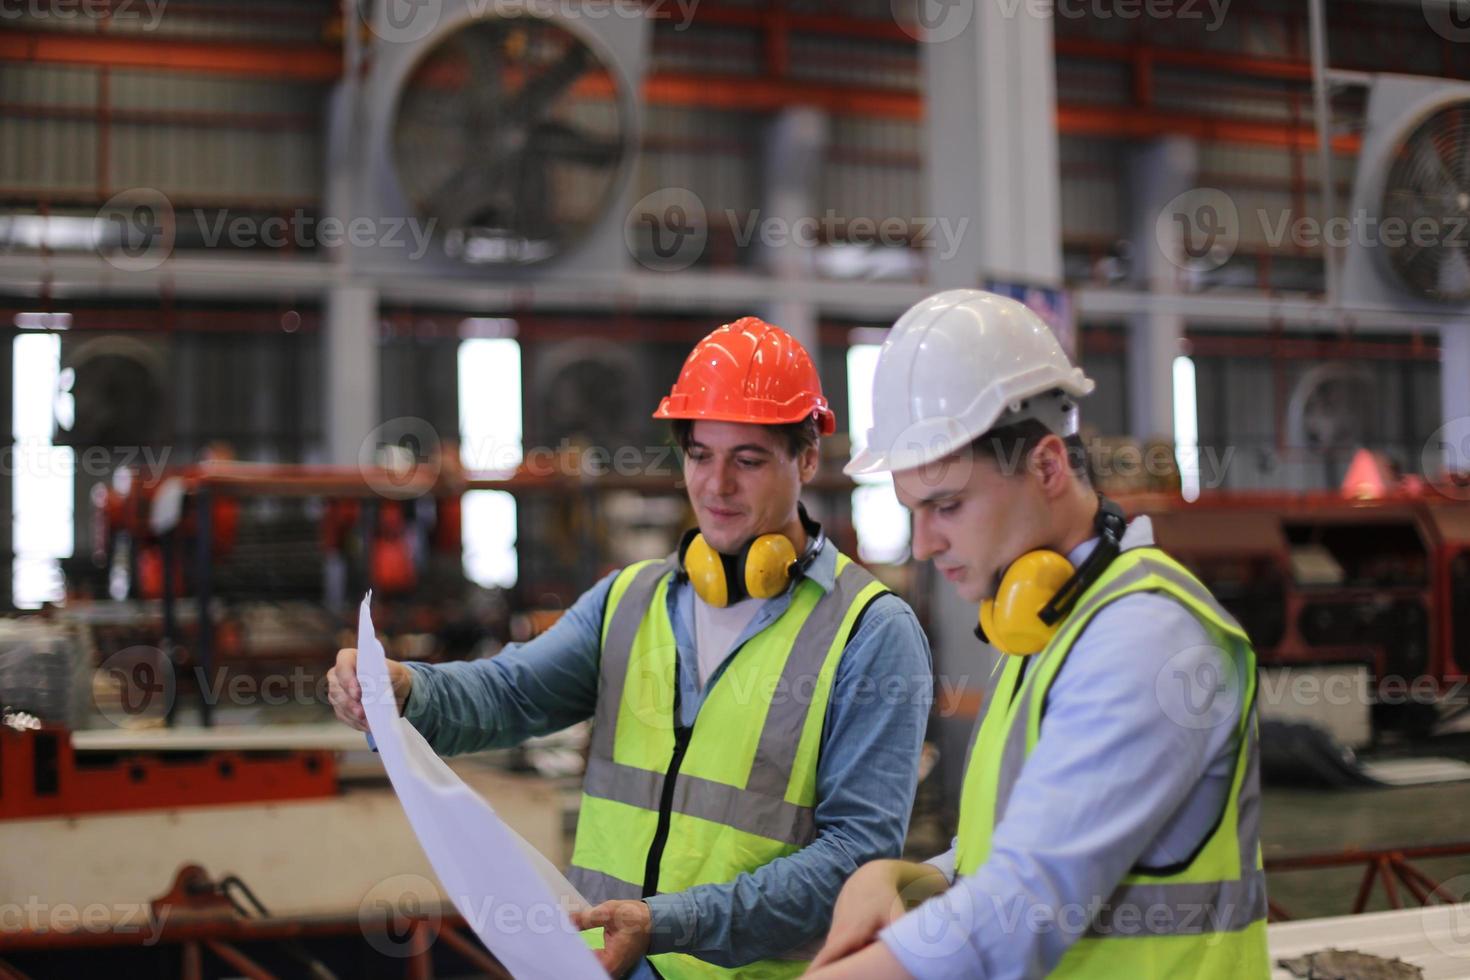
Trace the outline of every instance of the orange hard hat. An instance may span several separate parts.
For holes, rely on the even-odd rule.
[[[700,341],[689,355],[669,395],[663,399],[653,417],[776,425],[800,422],[815,412],[821,435],[831,435],[836,429],[836,418],[822,392],[818,373],[807,350],[787,332],[756,317],[745,317],[722,326]]]

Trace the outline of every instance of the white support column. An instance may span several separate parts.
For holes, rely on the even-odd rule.
[[[948,4],[947,11],[920,46],[926,95],[926,148],[932,217],[966,225],[954,256],[931,255],[930,281],[939,288],[977,287],[989,278],[1059,286],[1062,273],[1053,22],[1050,15],[1036,16],[1028,3],[1006,10],[1010,5],[976,1]]]
[[[378,294],[376,287],[353,278],[353,246],[340,244],[327,250],[336,280],[326,291],[323,352],[325,387],[323,405],[326,460],[333,465],[357,465],[362,445],[379,422],[379,394],[380,356]],[[324,192],[326,214],[346,223],[358,212],[360,187],[366,155],[363,150],[362,100],[359,68],[363,53],[358,32],[358,6],[350,0],[342,0],[343,19],[350,29],[344,32],[344,75],[332,96],[338,106],[329,116],[333,123],[327,136],[327,165]]]
[[[1157,439],[1172,441],[1174,436],[1174,417],[1173,361],[1182,352],[1183,318],[1172,314],[1148,313],[1130,317],[1127,350],[1128,422],[1130,434],[1142,443]]]
[[[759,228],[771,229],[777,237],[760,242],[761,261],[769,273],[779,281],[808,280],[814,276],[816,235],[819,230],[816,190],[828,140],[828,119],[823,111],[809,107],[795,107],[782,110],[769,125],[765,147],[763,175],[764,197]],[[804,345],[815,359],[818,355],[818,310],[809,302],[787,299],[768,302],[759,311],[763,318],[782,327]]]
[[[1032,5],[997,4],[986,0],[920,0],[921,14],[938,14],[919,46],[924,69],[926,126],[925,155],[929,188],[929,217],[949,222],[958,235],[958,246],[949,257],[930,249],[930,284],[937,289],[980,287],[992,279],[1050,286],[1060,285],[1062,279],[1059,170],[1055,108],[1055,73],[1052,18],[1031,15]],[[930,569],[924,573],[931,593],[931,632],[937,676],[947,690],[986,691],[996,655],[973,637],[978,612]],[[943,782],[950,797],[957,799],[972,720],[951,717],[941,722],[939,735]]]
[[[1198,147],[1192,140],[1181,137],[1168,137],[1137,149],[1131,157],[1129,175],[1134,271],[1139,287],[1156,294],[1177,293],[1184,245],[1178,225],[1158,219],[1172,200],[1195,188],[1198,165]],[[1130,316],[1127,360],[1128,398],[1128,424],[1131,436],[1141,441],[1156,439],[1174,440],[1173,360],[1181,353],[1185,319],[1177,314],[1149,312]]]
[[[357,283],[344,283],[332,287],[327,293],[325,342],[324,346],[326,441],[329,462],[338,465],[357,465],[360,448],[374,427],[379,424],[379,331],[378,292],[373,286]]]
[[[1446,437],[1443,450],[1443,465],[1448,469],[1463,471],[1470,469],[1470,321],[1443,326],[1440,334],[1441,356],[1440,367],[1441,417],[1445,427],[1442,431]]]

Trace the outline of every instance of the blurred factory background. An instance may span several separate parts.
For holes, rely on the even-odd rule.
[[[391,656],[436,661],[488,656],[541,630],[608,569],[668,552],[690,520],[667,430],[649,417],[694,342],[719,324],[754,313],[788,329],[812,349],[840,422],[807,502],[835,540],[914,604],[930,633],[940,676],[912,851],[940,851],[952,832],[961,764],[988,674],[968,610],[908,556],[908,519],[883,481],[852,484],[840,468],[868,427],[870,374],[886,329],[907,306],[941,287],[992,287],[1040,309],[1099,387],[1082,412],[1098,485],[1154,520],[1161,542],[1201,575],[1248,628],[1262,657],[1268,740],[1267,844],[1278,916],[1332,914],[1391,905],[1470,871],[1463,835],[1470,623],[1470,21],[1451,0],[1056,1],[932,3],[928,0],[28,0],[0,8],[0,349],[1,507],[0,658],[0,976],[227,976],[320,956],[358,956],[348,975],[397,975],[430,957],[390,923],[408,894],[430,909],[436,889],[374,760],[324,705],[321,680],[369,587]],[[534,843],[561,859],[574,821],[581,746],[577,734],[456,764]],[[451,976],[484,956],[437,913],[433,959]],[[123,914],[163,906],[206,924],[152,943]],[[1347,859],[1309,873],[1287,859],[1367,847],[1370,878]],[[96,908],[109,926],[66,928],[57,910]]]

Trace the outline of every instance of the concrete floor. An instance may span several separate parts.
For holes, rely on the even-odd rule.
[[[1267,786],[1264,792],[1262,842],[1266,858],[1344,850],[1350,848],[1387,848],[1470,842],[1470,781],[1406,787],[1320,790]],[[1274,873],[1268,876],[1269,897],[1296,918],[1349,914],[1365,869],[1363,865],[1340,869],[1319,869]],[[1410,862],[1464,901],[1470,900],[1470,855]],[[1393,756],[1441,756],[1470,762],[1470,738],[1458,736],[1393,747],[1383,754]],[[1381,882],[1375,883],[1368,907],[1370,911],[1391,908]],[[1412,895],[1400,884],[1400,897],[1407,905],[1417,904]]]
[[[1470,841],[1470,781],[1417,787],[1320,791],[1268,788],[1264,796],[1262,838],[1266,858],[1358,848],[1400,847]],[[1349,914],[1364,872],[1360,865],[1349,868],[1279,872],[1267,876],[1270,898],[1296,918]],[[1413,861],[1413,865],[1450,889],[1461,901],[1470,900],[1470,856]],[[1390,909],[1381,883],[1375,885],[1368,910]],[[1400,895],[1407,904],[1415,900],[1401,884]]]

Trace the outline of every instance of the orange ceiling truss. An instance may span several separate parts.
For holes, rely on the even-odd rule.
[[[1121,105],[1061,104],[1056,119],[1060,133],[1098,138],[1142,139],[1174,133],[1204,140],[1305,150],[1316,146],[1316,133],[1311,125],[1163,110],[1148,105],[1153,66],[1171,65],[1262,79],[1303,82],[1311,77],[1306,62],[1059,37],[1055,46],[1060,57],[1127,63],[1133,67],[1135,102]],[[146,38],[114,33],[11,31],[0,36],[0,60],[35,64],[219,74],[310,83],[329,83],[341,76],[341,51],[332,45]],[[644,80],[643,95],[648,104],[728,111],[768,112],[790,105],[812,105],[834,114],[910,120],[923,118],[923,98],[917,91],[819,82],[787,77],[782,61],[785,41],[770,48],[766,75],[756,76],[679,71],[655,71]],[[775,20],[782,30],[817,30],[878,40],[907,39],[899,27],[841,17],[787,16]],[[698,19],[715,24],[766,29],[772,19],[754,11],[701,10]],[[578,87],[586,95],[610,94],[614,83],[609,76],[588,75]],[[1336,153],[1356,153],[1361,141],[1354,135],[1344,135],[1333,140]]]

